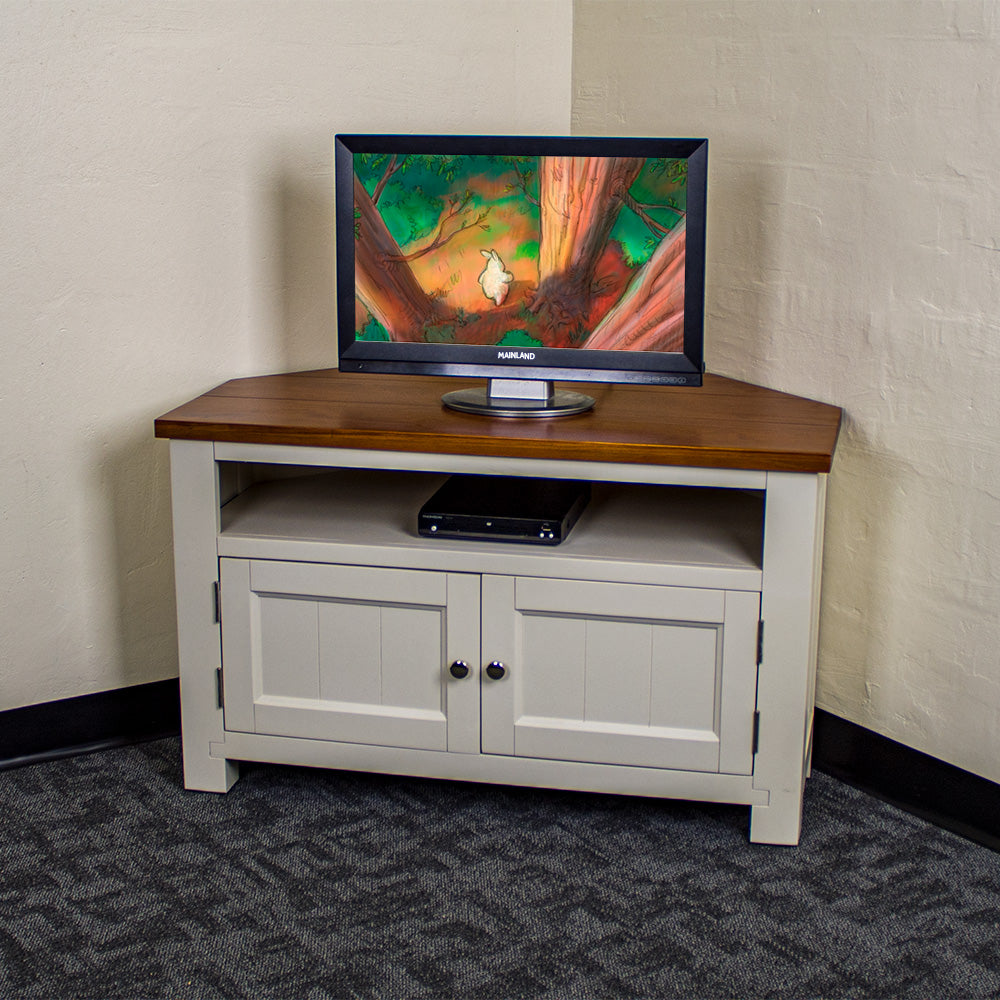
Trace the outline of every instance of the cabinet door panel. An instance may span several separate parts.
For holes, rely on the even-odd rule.
[[[484,577],[484,659],[502,658],[509,668],[502,681],[483,680],[483,750],[490,753],[718,772],[723,765],[732,773],[750,773],[752,719],[756,678],[755,641],[758,595],[664,587],[496,577]]]
[[[469,733],[479,720],[475,684],[450,686],[446,668],[451,659],[463,658],[475,662],[479,645],[478,618],[479,587],[476,575],[232,559],[221,560],[226,728],[256,733],[415,748],[474,752]]]
[[[312,602],[267,596],[261,596],[259,603],[259,641],[261,662],[267,663],[282,662],[281,673],[270,671],[261,676],[262,694],[316,699],[320,695],[317,662],[319,654],[318,633],[316,625],[316,605]]]
[[[531,650],[535,659],[546,664],[545,671],[524,670],[519,683],[523,712],[528,715],[583,720],[586,697],[586,630],[582,621],[539,615],[528,615],[521,620],[523,646]],[[486,655],[492,654],[487,646]]]
[[[446,637],[443,630],[445,609],[429,614],[425,608],[389,606],[381,608],[381,699],[390,704],[431,711],[444,711],[443,667],[446,655]],[[410,595],[412,600],[420,596],[418,592]]]
[[[713,728],[718,722],[716,711],[718,696],[717,671],[696,669],[698,664],[714,666],[722,639],[720,626],[687,624],[683,625],[662,625],[652,630],[653,651],[651,661],[660,668],[652,670],[650,680],[650,723],[655,726],[703,729]]]
[[[655,667],[652,660],[654,626],[645,621],[592,618],[582,619],[586,662],[585,697],[586,717],[592,721],[642,726],[650,724],[650,690]],[[545,660],[532,658],[530,670],[544,669]]]
[[[303,602],[315,608],[318,616],[317,631],[322,640],[319,644],[318,659],[319,697],[325,701],[340,701],[375,705],[381,701],[381,683],[380,671],[371,669],[359,669],[360,664],[379,663],[381,656],[381,634],[382,610],[381,606],[329,601]]]

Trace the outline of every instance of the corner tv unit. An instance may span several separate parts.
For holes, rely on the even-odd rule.
[[[487,386],[447,392],[442,399],[451,408],[500,416],[548,416],[583,412],[595,404],[590,395],[553,388],[554,380],[696,386],[702,384],[707,170],[707,139],[404,135],[338,135],[335,139],[337,279],[340,370],[347,371],[487,378]]]
[[[157,419],[156,435],[169,439],[185,786],[214,792],[228,791],[246,761],[748,805],[751,841],[796,844],[810,762],[825,494],[841,417],[839,408],[709,374],[700,389],[592,384],[598,405],[581,419],[484,421],[440,406],[449,378],[382,375],[366,379],[333,370],[235,379]],[[520,545],[419,535],[418,510],[454,473],[590,481],[591,501],[560,546]]]

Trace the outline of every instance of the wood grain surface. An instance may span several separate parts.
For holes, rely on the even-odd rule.
[[[537,419],[488,417],[451,411],[443,406],[440,396],[453,389],[482,385],[483,381],[402,375],[350,374],[333,369],[231,380],[158,418],[155,423],[156,437],[433,453],[637,463],[642,464],[823,473],[829,471],[842,417],[838,407],[715,375],[706,375],[702,388],[594,383],[564,385],[596,397],[596,408],[582,415]]]

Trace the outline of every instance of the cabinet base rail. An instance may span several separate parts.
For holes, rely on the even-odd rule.
[[[719,774],[485,754],[463,754],[226,732],[225,741],[210,743],[210,757],[231,762],[248,761],[438,779],[457,780],[578,791],[767,807],[771,797],[766,789],[754,788],[752,776]],[[226,791],[229,786],[201,788],[206,791]]]

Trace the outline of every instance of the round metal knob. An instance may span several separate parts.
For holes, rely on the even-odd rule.
[[[457,679],[465,678],[470,673],[470,669],[467,663],[461,660],[456,660],[450,665],[449,670],[450,674]]]
[[[492,661],[486,668],[486,673],[489,678],[494,680],[498,680],[504,677],[506,672],[506,668],[504,664],[498,661]]]

